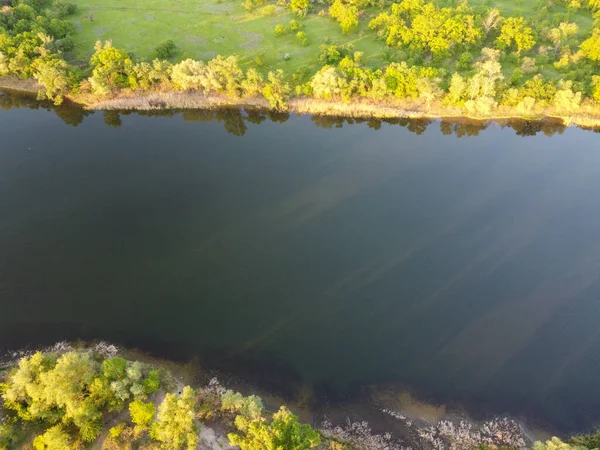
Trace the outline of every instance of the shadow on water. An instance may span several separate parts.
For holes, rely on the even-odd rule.
[[[0,109],[7,110],[20,108],[52,110],[66,125],[77,126],[82,124],[85,118],[93,114],[102,114],[105,124],[110,127],[121,128],[123,116],[133,115],[157,117],[181,117],[184,121],[205,123],[214,122],[222,124],[227,132],[235,136],[244,136],[248,128],[248,124],[258,125],[268,120],[274,123],[285,123],[291,115],[284,112],[258,110],[251,108],[226,108],[215,110],[196,110],[108,111],[98,112],[85,110],[77,106],[66,104],[56,107],[50,102],[37,100],[32,94],[0,89]],[[366,124],[370,129],[379,130],[383,124],[400,126],[417,135],[424,133],[430,126],[439,126],[441,133],[445,135],[453,135],[459,138],[470,136],[477,136],[491,125],[495,124],[503,128],[513,129],[520,136],[534,136],[541,133],[547,136],[562,134],[567,127],[558,119],[546,119],[539,121],[533,121],[517,119],[501,119],[484,121],[460,118],[439,120],[398,118],[394,119],[359,118],[313,115],[311,119],[315,126],[325,129],[341,128],[345,125]],[[600,127],[591,130],[600,134]]]

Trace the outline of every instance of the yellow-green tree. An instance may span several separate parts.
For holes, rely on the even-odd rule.
[[[33,444],[36,450],[68,450],[73,448],[73,441],[69,434],[65,432],[61,425],[56,425],[56,426],[49,428],[44,434],[37,436],[34,440]]]
[[[353,5],[346,4],[341,0],[336,0],[329,9],[329,13],[330,17],[338,21],[340,24],[343,34],[347,34],[352,31],[355,31],[358,26],[358,8]]]
[[[166,450],[178,450],[184,448],[191,450],[196,448],[198,442],[197,427],[195,423],[195,411],[196,403],[194,390],[187,385],[183,390],[181,395],[171,394],[167,394],[164,400],[159,407],[157,419],[152,425],[150,434],[152,438],[160,443],[161,447]]]
[[[522,51],[527,51],[534,47],[536,42],[534,37],[533,30],[522,17],[512,17],[505,20],[501,28],[501,33],[497,40],[498,45],[502,47],[512,47],[516,48],[518,53]]]
[[[596,62],[600,61],[600,29],[595,29],[591,37],[582,42],[580,46],[580,51],[582,55],[586,58]]]
[[[236,417],[235,424],[240,433],[230,433],[228,436],[232,445],[237,445],[243,450],[309,450],[316,447],[320,444],[320,437],[319,433],[306,424],[300,424],[297,417],[291,413],[288,409],[282,406],[277,413],[274,414],[271,422],[269,423],[264,419],[254,420],[250,420],[241,415]]]

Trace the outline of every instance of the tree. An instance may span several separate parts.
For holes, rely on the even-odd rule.
[[[594,75],[592,78],[593,97],[596,101],[600,102],[600,76]],[[599,439],[600,441],[600,437],[599,435]]]
[[[284,25],[280,24],[277,24],[274,29],[276,36],[282,36],[286,34],[287,34],[288,30],[287,29]]]
[[[290,2],[290,6],[291,10],[297,14],[297,15],[302,16],[306,15],[310,8],[310,0],[291,0]]]
[[[118,49],[113,46],[111,41],[107,41],[103,44],[98,40],[94,48],[95,52],[91,58],[90,63],[93,68],[92,75],[89,80],[92,87],[93,92],[100,95],[105,95],[110,93],[116,89],[129,87],[129,77],[132,71],[133,63],[125,51]]]
[[[204,77],[206,70],[206,66],[203,61],[198,61],[188,58],[172,67],[171,75],[171,79],[176,89],[183,90],[183,91],[200,87],[202,78]]]
[[[533,446],[533,450],[587,450],[586,447],[576,445],[572,445],[567,443],[562,442],[558,437],[554,437],[544,443],[536,441]]]
[[[582,92],[573,92],[572,87],[573,84],[571,80],[565,82],[561,81],[554,97],[554,104],[558,111],[566,113],[571,113],[577,110],[581,104],[582,96]]]
[[[170,39],[163,42],[156,47],[155,50],[156,57],[163,60],[168,59],[173,56],[178,46]]]
[[[317,98],[329,99],[341,95],[342,91],[347,84],[345,77],[334,67],[330,66],[323,66],[313,77],[310,82],[313,96]]]
[[[502,19],[500,11],[496,8],[493,8],[488,11],[488,13],[483,20],[482,24],[483,24],[484,31],[486,35],[492,30],[497,28],[500,23]]]
[[[237,445],[243,450],[308,450],[317,447],[320,443],[320,437],[319,433],[306,424],[300,424],[297,417],[291,413],[288,409],[283,406],[274,414],[271,423],[267,423],[265,419],[254,420],[250,420],[241,415],[236,417],[235,424],[240,433],[230,433],[228,437],[232,445]]]
[[[303,31],[299,31],[296,36],[301,45],[304,47],[308,46],[309,42],[306,33]]]
[[[433,3],[426,3],[422,0],[406,0],[400,3],[393,3],[391,10],[391,14],[386,12],[379,14],[369,23],[369,27],[378,31],[378,36],[385,39],[388,46],[408,45],[416,49],[427,50],[439,57],[447,53],[457,46],[476,43],[482,36],[482,29],[475,22],[475,17],[468,6],[460,6],[456,8],[441,8]]]
[[[68,450],[72,448],[73,441],[69,435],[64,430],[61,425],[57,425],[50,428],[42,435],[37,436],[34,440],[33,444],[36,450]]]
[[[268,80],[263,89],[263,94],[265,98],[269,103],[270,107],[277,110],[283,110],[287,109],[287,103],[291,90],[289,84],[285,83],[284,76],[282,69],[268,73]]]
[[[172,450],[177,450],[183,448],[191,450],[195,448],[198,442],[197,429],[194,419],[196,402],[194,390],[187,385],[183,390],[181,396],[174,394],[167,394],[164,400],[159,407],[157,419],[152,425],[151,432],[151,437],[160,443],[162,448]]]
[[[591,60],[596,62],[600,61],[600,29],[595,29],[592,34],[592,36],[581,43],[580,47],[580,51],[583,57]]]
[[[346,4],[341,0],[336,0],[329,9],[329,16],[334,19],[336,19],[340,24],[343,34],[347,34],[352,31],[356,30],[358,26],[358,8],[355,6]]]
[[[569,37],[577,33],[579,29],[578,25],[575,23],[561,22],[559,26],[548,31],[548,38],[554,43],[555,47],[555,53],[557,56],[559,52],[564,43],[568,40]]]
[[[38,98],[52,100],[55,105],[60,105],[64,101],[64,96],[68,93],[70,86],[69,82],[71,75],[68,64],[62,59],[53,56],[43,59],[39,59],[34,62],[35,71],[34,77],[42,88],[38,93]]]
[[[505,20],[503,26],[502,26],[500,35],[497,40],[498,45],[504,47],[508,47],[512,46],[516,47],[518,53],[530,50],[534,46],[536,42],[533,34],[533,30],[522,17],[512,17]]]
[[[131,402],[129,406],[130,416],[131,414],[132,421],[136,426],[136,430],[142,431],[148,429],[152,423],[154,419],[156,412],[156,408],[152,402],[146,403],[136,400]]]
[[[261,417],[263,410],[262,400],[258,396],[252,395],[245,397],[240,393],[235,393],[231,390],[227,390],[221,397],[221,410],[231,413],[240,414],[250,420],[258,419]]]
[[[247,70],[246,75],[244,79],[241,83],[242,92],[245,97],[253,97],[257,96],[261,93],[264,86],[264,78],[255,68],[251,68]]]

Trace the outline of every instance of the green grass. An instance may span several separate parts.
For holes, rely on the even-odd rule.
[[[278,6],[273,15],[264,15],[264,6],[248,13],[241,5],[241,0],[147,0],[142,2],[135,0],[72,0],[78,5],[78,11],[72,19],[76,28],[76,49],[70,58],[83,62],[91,57],[95,40],[112,40],[115,45],[143,58],[150,59],[154,58],[154,47],[169,38],[177,44],[178,50],[171,60],[178,61],[185,57],[207,60],[217,55],[238,54],[243,67],[256,66],[254,59],[260,56],[263,61],[262,72],[280,68],[291,74],[304,65],[312,73],[321,67],[317,59],[318,47],[327,37],[338,43],[353,43],[356,51],[364,51],[363,63],[377,68],[389,60],[399,60],[400,50],[387,48],[368,27],[369,20],[382,9],[370,8],[361,15],[358,31],[347,35],[342,34],[338,23],[326,17],[318,17],[319,9],[326,6],[318,6],[304,19],[299,19],[286,8]],[[522,15],[536,27],[539,4],[534,0],[471,0],[471,5],[481,12],[491,7],[497,7],[504,17]],[[548,21],[565,19],[579,23],[580,31],[571,41],[571,48],[576,49],[578,43],[590,35],[593,24],[590,12],[584,9],[571,13],[567,19],[567,5],[555,0],[549,10]],[[309,41],[308,47],[302,47],[293,32],[281,37],[275,36],[274,25],[282,24],[288,27],[292,18],[301,23]],[[546,76],[556,79],[562,77],[550,63],[539,68]],[[454,71],[455,58],[428,63]],[[505,61],[504,72],[508,77],[516,65]],[[549,44],[539,32],[538,43]],[[286,54],[290,56],[289,60],[283,59]]]
[[[188,56],[196,59],[207,60],[219,54],[238,54],[243,66],[253,65],[255,56],[262,56],[265,71],[280,68],[291,73],[303,65],[314,71],[320,66],[317,60],[318,46],[328,37],[339,43],[353,42],[356,50],[365,52],[366,63],[381,64],[385,45],[371,32],[367,30],[368,17],[362,18],[359,32],[344,36],[341,32],[337,22],[312,14],[301,20],[284,8],[278,6],[275,15],[263,16],[260,8],[252,12],[246,12],[238,0],[146,0],[143,4],[135,0],[75,0],[79,10],[72,19],[76,29],[76,41],[75,60],[87,60],[93,52],[95,40],[112,40],[114,45],[133,53],[138,57],[152,58],[156,44],[171,38],[180,49],[172,59],[176,61]],[[274,32],[274,26],[280,23],[288,26],[293,18],[302,24],[309,40],[308,47],[301,47],[294,32],[278,38]],[[283,60],[286,53],[290,56],[290,60]]]

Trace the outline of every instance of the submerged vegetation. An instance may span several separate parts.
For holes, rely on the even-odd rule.
[[[366,422],[350,422],[334,426],[327,418],[318,429],[304,423],[284,405],[271,413],[257,395],[246,396],[224,388],[214,377],[205,387],[184,386],[168,369],[122,358],[115,347],[101,343],[91,348],[75,348],[62,343],[49,350],[24,356],[13,366],[5,367],[0,380],[0,449],[31,448],[38,450],[71,450],[93,447],[105,450],[130,449],[196,449],[200,443],[203,428],[210,429],[213,444],[229,446],[243,450],[308,450],[316,448],[335,450],[396,450],[414,448],[426,450],[457,450],[529,448],[536,450],[584,450],[597,447],[598,433],[574,436],[566,443],[556,437],[544,443],[538,442],[529,445],[520,426],[510,419],[497,419],[478,425],[463,421],[459,423],[444,421],[429,426],[417,426],[399,413],[385,409],[381,412],[402,422],[408,433],[402,438],[396,438],[391,433],[375,434]],[[215,428],[222,431],[215,437]]]
[[[295,18],[274,26],[273,35],[282,39],[290,36],[292,49],[297,48],[309,63],[289,70],[286,62],[294,58],[295,51],[285,52],[280,60],[267,65],[263,55],[226,54],[202,61],[180,53],[177,42],[170,39],[155,43],[149,59],[137,57],[109,41],[97,42],[88,62],[75,57],[78,34],[70,19],[77,11],[77,6],[66,1],[13,0],[0,11],[0,74],[35,79],[40,87],[39,96],[59,104],[67,97],[91,106],[107,99],[144,96],[177,91],[204,96],[217,96],[227,101],[265,106],[281,112],[290,108],[302,112],[334,113],[343,115],[412,116],[532,117],[551,116],[566,118],[567,123],[597,124],[600,107],[600,6],[596,0],[518,0],[513,7],[455,0],[337,0],[333,1],[279,0],[277,4],[262,0],[248,0],[242,5],[247,18],[258,21],[270,16]],[[338,22],[341,39],[309,34],[308,29],[316,21]],[[163,102],[130,102],[131,108],[156,108],[174,106],[166,98]],[[366,38],[383,51],[376,56],[357,49]]]

